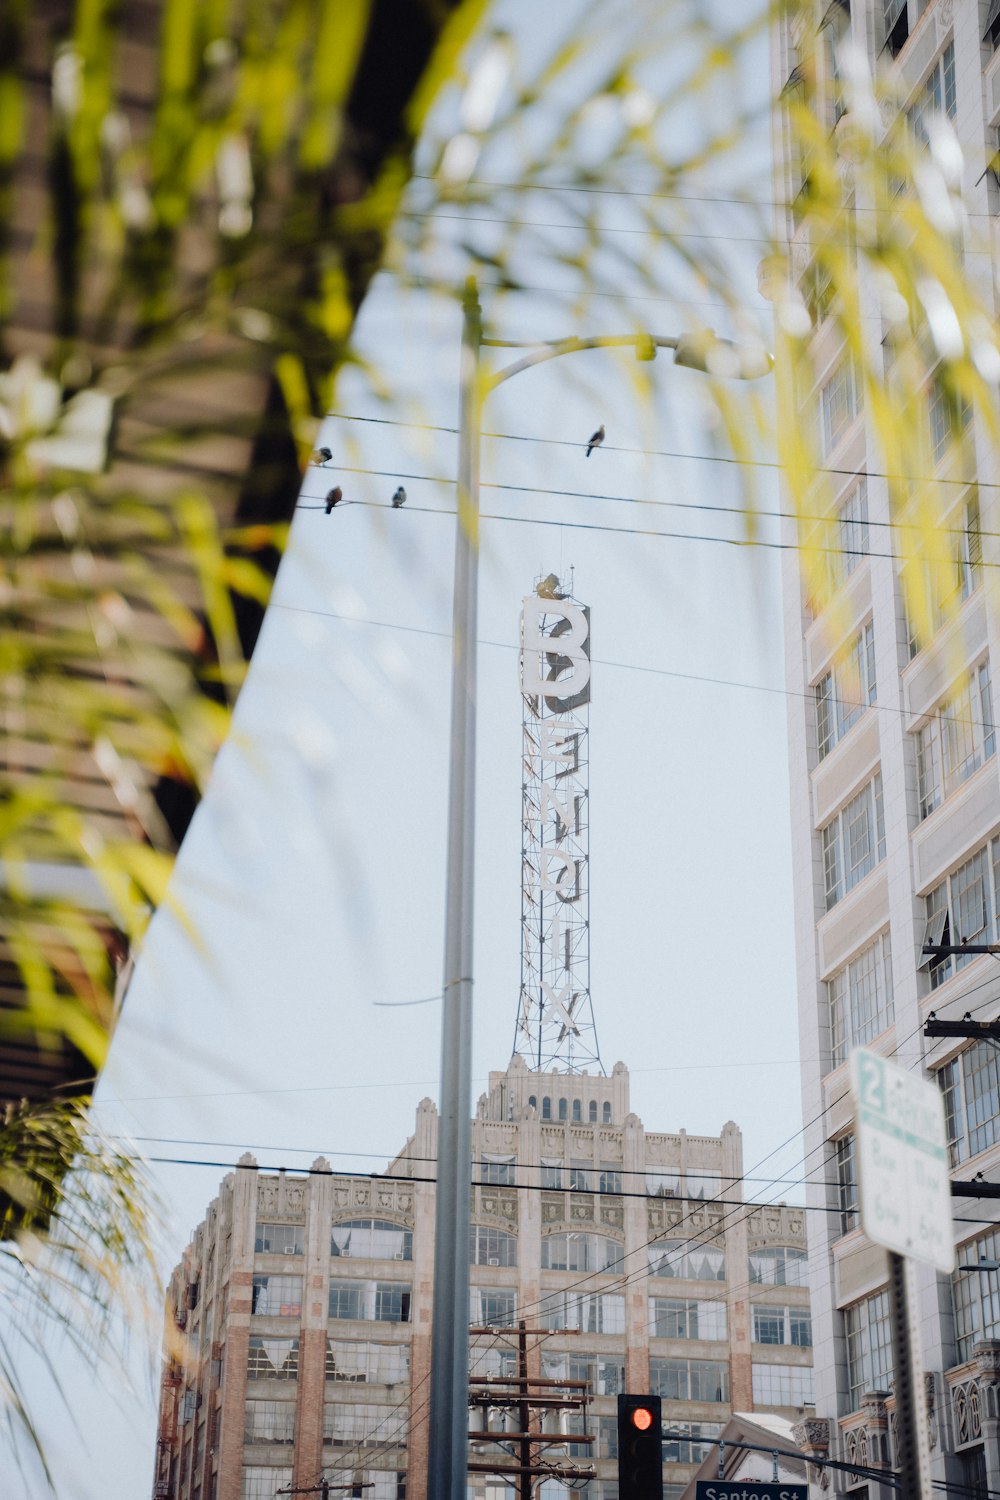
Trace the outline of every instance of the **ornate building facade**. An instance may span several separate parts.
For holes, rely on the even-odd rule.
[[[743,1203],[741,1134],[730,1121],[715,1138],[648,1131],[630,1109],[628,1071],[617,1063],[610,1076],[533,1071],[517,1056],[505,1072],[493,1072],[473,1122],[470,1327],[470,1371],[478,1381],[517,1374],[517,1324],[525,1322],[528,1375],[542,1380],[588,1382],[587,1412],[549,1416],[549,1459],[595,1470],[581,1490],[549,1477],[539,1493],[616,1500],[616,1395],[622,1390],[657,1391],[663,1399],[665,1495],[678,1497],[732,1411],[769,1410],[795,1420],[811,1413],[811,1337],[803,1210]],[[261,1172],[248,1154],[225,1180],[171,1279],[168,1296],[154,1500],[272,1500],[280,1491],[354,1493],[372,1500],[425,1500],[431,1327],[437,1109],[427,1098],[417,1106],[414,1133],[383,1175],[338,1174],[320,1157],[305,1174]],[[504,1411],[484,1414],[499,1440],[470,1444],[470,1458],[502,1469],[515,1463],[503,1441]],[[470,1479],[470,1497],[487,1500],[509,1493],[501,1480],[477,1471]]]

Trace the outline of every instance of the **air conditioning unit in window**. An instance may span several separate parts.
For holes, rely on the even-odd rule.
[[[398,1261],[403,1261],[405,1258],[405,1252],[401,1250],[394,1252],[393,1258]]]
[[[493,1266],[500,1266],[500,1261],[499,1257],[490,1257],[488,1260],[488,1265]]]

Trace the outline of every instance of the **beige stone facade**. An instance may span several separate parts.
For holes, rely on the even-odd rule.
[[[664,1399],[666,1495],[677,1495],[734,1407],[800,1415],[811,1398],[811,1350],[803,1214],[797,1209],[743,1203],[741,1133],[730,1121],[715,1138],[650,1132],[630,1110],[628,1070],[619,1062],[609,1076],[532,1072],[516,1057],[507,1071],[493,1073],[473,1122],[470,1327],[491,1330],[471,1337],[470,1366],[477,1376],[513,1374],[516,1349],[509,1328],[522,1318],[529,1329],[529,1375],[590,1381],[592,1398],[585,1428],[597,1441],[551,1450],[563,1461],[594,1465],[590,1500],[615,1500],[616,1395],[620,1390],[658,1391]],[[308,1174],[262,1174],[249,1154],[227,1178],[170,1281],[155,1494],[158,1500],[271,1500],[278,1490],[319,1488],[322,1478],[372,1500],[426,1500],[437,1110],[427,1098],[417,1106],[414,1133],[383,1176],[337,1173],[320,1157]],[[468,1493],[479,1500],[510,1492],[477,1474]],[[582,1493],[549,1479],[540,1492],[548,1497]],[[498,1444],[478,1445],[476,1457],[508,1461]]]

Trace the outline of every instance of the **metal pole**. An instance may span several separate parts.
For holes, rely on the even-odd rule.
[[[476,711],[476,661],[478,568],[481,315],[474,281],[470,278],[465,294],[460,384],[460,423],[453,617],[452,701],[440,1102],[435,1229],[435,1263],[431,1356],[428,1500],[466,1500],[468,1463],[469,1248],[471,1152],[472,990]]]
[[[918,1356],[919,1352],[908,1293],[906,1258],[891,1250],[888,1254],[889,1266],[889,1296],[893,1351],[894,1389],[896,1401],[896,1453],[899,1493],[908,1500],[932,1500],[926,1406]]]

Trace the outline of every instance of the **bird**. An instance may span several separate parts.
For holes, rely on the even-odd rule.
[[[559,588],[560,580],[554,573],[550,573],[536,585],[536,593],[538,597],[545,599],[561,599],[567,597]]]
[[[323,446],[316,449],[311,456],[310,463],[317,465],[325,465],[332,457],[332,451],[327,447]]]
[[[603,424],[592,434],[588,442],[585,456],[589,458],[591,452],[602,444],[605,438],[605,428]]]
[[[406,502],[406,491],[403,485],[399,485],[393,495],[391,504],[393,508],[399,508]]]
[[[325,512],[328,516],[335,506],[343,500],[343,492],[339,484],[329,491],[326,497],[325,504]]]

